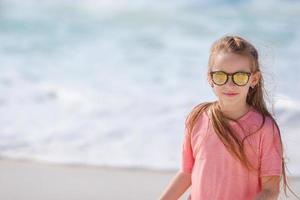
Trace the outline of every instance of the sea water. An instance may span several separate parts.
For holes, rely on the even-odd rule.
[[[283,1],[275,0],[261,1],[215,0],[211,1],[197,0],[158,1],[112,0],[84,0],[41,1],[1,0],[0,6],[0,154],[7,157],[35,159],[50,162],[149,168],[154,169],[179,169],[185,118],[194,106],[201,102],[215,100],[215,96],[206,80],[207,60],[211,43],[225,34],[239,34],[253,42],[259,51],[261,67],[264,74],[266,88],[269,94],[269,108],[273,103],[275,116],[281,128],[288,167],[293,175],[300,175],[300,155],[299,151],[300,137],[300,78],[300,5],[299,1]]]

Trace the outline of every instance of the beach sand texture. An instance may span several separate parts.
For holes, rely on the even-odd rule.
[[[27,161],[4,159],[0,159],[0,200],[83,200],[154,200],[158,198],[174,175],[176,174],[176,171],[161,171],[138,169],[115,168],[79,165],[64,165],[50,164],[32,161]],[[296,192],[300,195],[300,178],[290,178],[291,185]],[[187,199],[189,190],[179,199],[182,200]],[[289,195],[291,200],[296,199]],[[284,199],[281,195],[280,199]]]

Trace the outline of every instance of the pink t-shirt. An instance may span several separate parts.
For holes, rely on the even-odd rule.
[[[261,191],[260,177],[265,176],[280,176],[282,173],[282,150],[280,144],[280,137],[275,125],[269,117],[266,117],[264,126],[257,132],[247,138],[244,143],[247,156],[250,161],[260,171],[252,172],[248,171],[245,167],[232,156],[218,137],[215,132],[211,120],[205,111],[199,118],[197,122],[191,138],[187,133],[187,129],[185,126],[185,133],[183,142],[181,172],[191,174],[192,183],[191,188],[191,193],[188,199],[195,200],[253,200],[257,194]],[[259,128],[262,122],[262,115],[252,108],[237,121],[242,125],[242,129],[235,121],[228,122],[241,138],[253,132]]]

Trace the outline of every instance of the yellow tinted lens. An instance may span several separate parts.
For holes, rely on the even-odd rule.
[[[247,84],[248,80],[248,74],[246,73],[239,72],[241,73],[237,73],[233,75],[233,79],[234,83],[236,83],[238,85],[243,85]]]
[[[225,83],[227,79],[227,75],[225,73],[221,72],[214,72],[212,78],[214,83],[220,85]]]

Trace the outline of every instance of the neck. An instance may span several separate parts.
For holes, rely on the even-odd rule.
[[[238,119],[248,112],[250,108],[250,105],[249,105],[245,102],[238,104],[228,104],[219,101],[219,105],[221,110],[225,116],[235,120]]]

